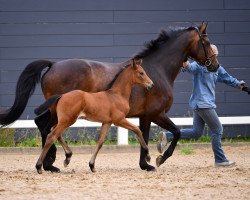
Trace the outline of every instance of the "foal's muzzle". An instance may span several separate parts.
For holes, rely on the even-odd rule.
[[[154,85],[153,83],[149,83],[149,85],[148,83],[146,87],[148,91],[152,89]]]

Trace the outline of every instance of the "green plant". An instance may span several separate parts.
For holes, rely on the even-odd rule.
[[[184,146],[186,147],[182,147],[180,150],[181,154],[185,155],[189,155],[194,153],[194,151],[192,147],[190,146]]]
[[[209,135],[205,134],[201,136],[197,141],[199,143],[210,143],[211,141],[211,139]]]
[[[42,142],[41,141],[41,137],[34,137],[32,138],[27,138],[21,142],[18,143],[17,146],[32,147],[37,147],[41,146]]]
[[[16,129],[12,129],[4,128],[2,129],[0,129],[0,147],[6,147],[15,146],[14,138],[15,130]]]

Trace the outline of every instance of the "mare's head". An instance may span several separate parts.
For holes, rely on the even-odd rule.
[[[137,60],[133,59],[131,59],[130,64],[131,68],[133,71],[133,79],[134,83],[140,84],[147,88],[149,91],[153,86],[153,82],[148,76],[145,71],[142,67],[141,65],[142,63],[142,59]]]
[[[192,41],[189,47],[188,51],[187,56],[198,62],[204,66],[207,67],[208,71],[214,72],[215,70],[216,72],[219,66],[219,63],[217,59],[217,55],[213,50],[210,43],[207,33],[207,24],[203,23],[198,27],[192,27],[189,29],[193,29],[192,32]]]

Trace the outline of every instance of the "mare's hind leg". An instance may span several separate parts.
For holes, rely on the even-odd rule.
[[[178,127],[163,113],[157,118],[155,118],[153,122],[160,126],[161,127],[173,133],[173,137],[174,136],[172,141],[168,148],[164,153],[164,154],[157,157],[156,162],[157,167],[158,167],[166,161],[172,155],[174,151],[178,141],[180,137],[180,131]]]
[[[59,135],[58,140],[61,144],[65,152],[65,157],[66,157],[64,161],[64,167],[68,167],[67,166],[70,162],[70,160],[72,156],[72,152],[71,150],[65,141],[62,137],[63,136],[60,136]]]
[[[125,118],[124,119],[120,121],[114,125],[119,126],[130,130],[134,132],[136,135],[141,145],[144,150],[145,153],[145,157],[146,161],[150,162],[151,156],[150,158],[149,151],[149,150],[147,145],[142,135],[142,133],[140,129],[136,126],[131,123]]]
[[[105,140],[105,138],[109,129],[111,125],[111,123],[105,123],[107,124],[102,124],[101,130],[100,133],[96,147],[94,152],[89,163],[89,166],[92,172],[96,172],[95,167],[95,160],[99,151],[101,148]]]

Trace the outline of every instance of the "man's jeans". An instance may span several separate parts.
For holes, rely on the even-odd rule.
[[[206,108],[204,109],[197,109],[193,111],[193,128],[191,129],[181,129],[181,139],[197,139],[202,136],[205,126],[205,124],[207,124],[211,131],[212,147],[214,154],[215,162],[222,162],[227,161],[223,149],[222,150],[221,140],[223,129],[222,125],[219,120],[218,116],[214,108]],[[172,140],[174,135],[170,132],[166,132],[166,135],[168,140]]]

